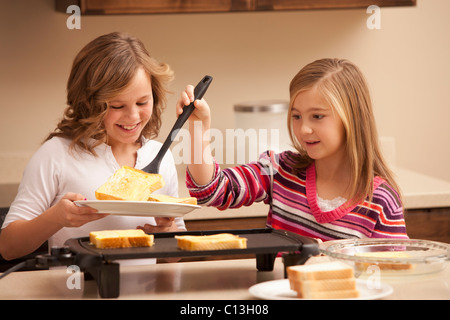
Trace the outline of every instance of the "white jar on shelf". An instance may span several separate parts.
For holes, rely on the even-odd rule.
[[[287,150],[293,150],[287,128],[287,115],[289,102],[284,100],[265,100],[261,101],[253,101],[242,103],[234,104],[235,122],[234,137],[236,141],[235,156],[235,160],[236,164],[242,164],[257,160],[260,154],[267,150],[272,150],[278,153]],[[226,138],[228,143],[229,137]]]

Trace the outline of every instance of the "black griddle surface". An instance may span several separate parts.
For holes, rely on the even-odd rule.
[[[88,237],[70,239],[66,243],[73,252],[88,255],[99,256],[108,261],[124,259],[159,258],[180,257],[200,257],[218,255],[257,254],[265,254],[283,252],[294,252],[301,251],[305,244],[314,246],[318,246],[314,240],[289,232],[283,230],[267,229],[248,229],[246,230],[225,230],[203,231],[194,231],[167,233],[155,233],[154,246],[150,247],[118,248],[116,249],[97,249],[94,245],[90,244]],[[247,249],[233,249],[219,250],[197,251],[185,251],[178,248],[177,241],[174,237],[176,235],[204,235],[217,234],[219,233],[231,233],[247,239]]]

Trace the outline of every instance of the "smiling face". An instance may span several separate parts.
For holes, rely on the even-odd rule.
[[[296,138],[311,159],[317,160],[334,159],[342,158],[345,154],[345,128],[340,118],[318,92],[315,88],[300,92],[296,97],[292,105],[291,118],[293,131]]]
[[[108,101],[109,108],[104,120],[104,125],[106,130],[108,145],[113,146],[120,144],[135,144],[138,140],[143,129],[149,121],[152,115],[153,103],[152,87],[149,75],[141,68],[139,68],[130,83],[124,91],[115,97]]]

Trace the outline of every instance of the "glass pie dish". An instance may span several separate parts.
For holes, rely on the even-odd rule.
[[[379,273],[383,277],[399,277],[411,275],[421,275],[433,273],[444,270],[447,266],[447,262],[450,258],[450,245],[445,243],[425,240],[407,239],[345,239],[343,240],[335,240],[322,243],[319,248],[321,253],[327,255],[330,259],[342,261],[354,267],[356,277],[370,276]]]

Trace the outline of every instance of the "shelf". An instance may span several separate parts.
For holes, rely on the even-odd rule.
[[[65,13],[69,5],[79,5],[82,15],[140,14],[163,14],[186,13],[205,13],[228,12],[274,11],[308,10],[325,9],[335,9],[366,8],[371,5],[377,5],[381,7],[392,6],[416,6],[416,0],[181,0],[177,1],[169,0],[55,0],[55,6],[57,11]]]

